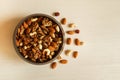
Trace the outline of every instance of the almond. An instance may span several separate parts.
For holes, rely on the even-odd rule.
[[[65,25],[67,21],[66,18],[64,18],[61,20],[61,24]]]
[[[53,15],[55,16],[59,16],[61,14],[58,12],[54,12]]]
[[[81,31],[77,29],[76,28],[75,33],[79,34],[80,32]]]
[[[51,68],[54,69],[56,68],[57,64],[58,63],[54,62],[51,64]]]
[[[52,41],[50,45],[55,48],[59,47],[58,46],[57,43],[53,42]]]
[[[58,61],[62,64],[67,64],[69,62],[65,59]]]
[[[67,31],[66,33],[70,35],[72,35],[76,32],[72,31]]]
[[[55,29],[51,27],[49,29],[51,33],[55,33]]]
[[[36,53],[36,51],[33,47],[32,49],[32,52],[35,53]]]
[[[68,56],[70,55],[71,50],[65,50],[65,55]]]
[[[67,44],[70,45],[72,41],[72,39],[71,38],[67,38],[66,41]]]
[[[50,51],[54,51],[55,49],[55,47],[49,46],[48,48]]]
[[[80,42],[78,38],[77,38],[74,40],[75,44],[75,45],[79,46],[80,44]]]
[[[28,19],[26,23],[29,25],[31,25],[32,21],[31,23],[31,19]]]
[[[28,24],[25,22],[24,21],[23,25],[25,29],[28,28]]]
[[[77,58],[78,54],[78,51],[74,51],[73,54],[73,58]]]

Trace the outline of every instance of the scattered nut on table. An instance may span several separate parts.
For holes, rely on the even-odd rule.
[[[67,64],[69,62],[67,61],[69,60],[63,59],[59,61],[61,64]]]
[[[62,58],[60,55],[56,58],[59,60],[63,59]]]
[[[74,30],[69,30],[71,31],[66,31],[67,34],[72,35],[75,33]]]
[[[71,23],[67,25],[69,26],[67,27],[74,28],[76,27],[75,23]]]
[[[58,63],[54,62],[52,63],[51,64],[51,68],[54,69],[56,68],[57,64]]]
[[[61,14],[59,12],[55,12],[54,11],[53,16],[59,16]]]
[[[62,18],[61,20],[61,24],[65,25],[67,21],[66,18]]]
[[[75,45],[79,46],[80,44],[80,40],[77,38],[75,38],[74,41]]]
[[[81,30],[77,29],[76,28],[75,33],[79,34],[81,32],[79,31]]]
[[[72,39],[71,38],[67,38],[66,40],[66,44],[70,45],[72,43]]]
[[[72,50],[67,49],[69,50],[65,50],[65,55],[68,56],[70,55],[71,51]]]
[[[78,56],[78,51],[73,51],[73,58],[77,58]]]

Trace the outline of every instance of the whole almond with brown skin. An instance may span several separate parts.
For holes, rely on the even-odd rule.
[[[61,19],[61,24],[65,25],[67,21],[66,18],[62,18],[64,19]]]
[[[72,35],[75,33],[75,32],[71,30],[72,31],[66,31],[67,34]]]
[[[80,42],[78,38],[74,38],[76,39],[74,41],[75,45],[79,46],[80,44]]]
[[[51,68],[54,69],[56,68],[57,64],[58,63],[54,62],[52,63],[51,64]]]
[[[70,45],[72,41],[72,39],[71,38],[67,38],[66,41],[67,44]]]
[[[73,58],[77,58],[78,54],[78,51],[74,51],[73,54]]]
[[[59,61],[61,64],[67,64],[69,62],[65,59],[63,59]]]
[[[81,30],[77,29],[76,28],[75,33],[79,34],[81,32],[79,31]]]
[[[59,16],[61,14],[58,12],[54,12],[53,15],[55,16]]]

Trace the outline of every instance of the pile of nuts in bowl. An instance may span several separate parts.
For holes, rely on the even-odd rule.
[[[61,49],[63,45],[63,40],[64,42],[63,38],[64,36],[62,31],[60,27],[56,22],[49,18],[45,16],[37,16],[35,17],[31,17],[26,20],[20,25],[19,26],[17,29],[16,33],[15,34],[16,45],[18,50],[22,56],[30,61],[37,63],[43,63],[48,61],[52,59],[57,56],[58,53]]]

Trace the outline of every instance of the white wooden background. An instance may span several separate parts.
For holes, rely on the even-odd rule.
[[[0,80],[120,80],[120,0],[0,0]],[[73,44],[70,46],[65,46],[65,49],[69,48],[70,49],[79,51],[79,56],[77,59],[73,59],[71,56],[69,57],[64,56],[62,52],[63,57],[69,60],[69,62],[67,65],[63,65],[59,64],[57,68],[54,70],[50,69],[49,64],[40,66],[38,65],[32,65],[23,61],[16,53],[13,47],[12,38],[13,32],[16,25],[24,16],[35,13],[44,13],[50,15],[55,11],[59,11],[61,13],[60,17],[59,17],[55,19],[59,20],[63,17],[67,18],[68,22],[74,22],[81,31],[80,35],[68,36],[67,34],[66,37],[71,37],[73,38],[78,37],[85,42],[85,45],[78,48]],[[69,29],[65,26],[63,26],[65,31]]]

